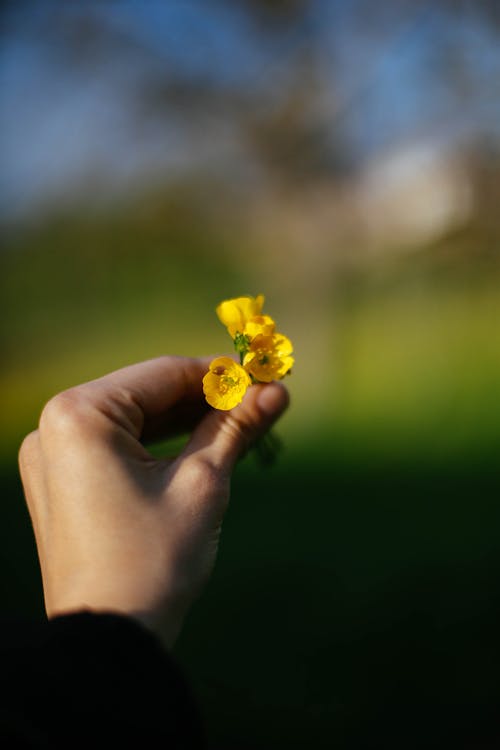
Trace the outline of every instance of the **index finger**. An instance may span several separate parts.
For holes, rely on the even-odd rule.
[[[81,392],[91,399],[93,406],[112,421],[127,429],[136,439],[149,440],[187,429],[200,419],[207,409],[202,390],[202,379],[208,368],[211,358],[192,358],[176,356],[163,356],[123,368],[80,386]]]

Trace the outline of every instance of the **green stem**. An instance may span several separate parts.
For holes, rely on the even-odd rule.
[[[269,467],[275,464],[278,456],[283,447],[282,441],[275,432],[270,431],[255,442],[253,448],[258,463],[263,467]]]
[[[253,448],[255,455],[258,462],[262,467],[268,467],[274,465],[279,453],[283,447],[281,439],[272,431],[270,431],[254,442]],[[239,352],[240,360],[240,365],[243,366],[244,356],[244,352],[240,350]],[[257,382],[251,374],[252,382]]]

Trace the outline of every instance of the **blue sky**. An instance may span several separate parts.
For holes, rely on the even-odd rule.
[[[190,161],[207,159],[213,142],[213,159],[230,162],[236,152],[237,133],[230,116],[211,122],[209,103],[196,124],[172,106],[144,112],[141,101],[149,83],[176,78],[182,84],[204,86],[210,91],[254,96],[255,107],[272,108],[286,92],[297,54],[313,54],[322,87],[321,112],[334,134],[339,125],[356,160],[361,163],[381,150],[419,138],[439,139],[444,143],[487,137],[500,142],[500,36],[476,14],[473,4],[453,20],[431,2],[390,13],[390,4],[380,4],[381,13],[364,24],[361,3],[316,2],[300,24],[291,24],[280,33],[257,27],[239,5],[219,2],[111,2],[65,3],[37,2],[12,3],[4,9],[0,58],[0,155],[2,166],[0,181],[0,214],[5,217],[29,211],[43,201],[57,200],[81,189],[97,174],[111,192],[152,176],[159,180],[177,176]],[[84,65],[69,53],[87,21],[108,31],[83,53]],[[440,75],[445,59],[451,78]]]

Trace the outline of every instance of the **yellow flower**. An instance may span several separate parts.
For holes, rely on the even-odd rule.
[[[250,341],[259,335],[263,335],[268,336],[273,334],[275,330],[275,322],[270,316],[264,315],[257,315],[259,316],[254,316],[248,320],[244,328],[243,333],[249,337]]]
[[[253,316],[260,316],[264,302],[264,295],[259,295],[255,298],[248,296],[240,297],[224,301],[216,308],[217,315],[222,323],[226,326],[231,337],[234,338],[237,333],[243,333],[245,327],[247,323]]]
[[[251,384],[251,380],[244,368],[228,357],[219,357],[211,362],[208,373],[203,377],[203,389],[207,402],[213,407],[220,410],[229,410],[241,402],[247,389]]]
[[[255,337],[250,343],[250,351],[244,356],[243,365],[247,371],[257,380],[261,382],[270,382],[274,380],[283,378],[290,370],[294,363],[294,359],[291,355],[293,350],[291,342],[287,337],[281,334],[264,335],[260,334]]]
[[[292,343],[286,336],[275,332],[275,322],[270,316],[262,314],[264,295],[255,297],[247,296],[234,298],[221,302],[216,309],[219,319],[227,328],[240,358],[240,365],[228,357],[219,357],[213,360],[203,380],[203,391],[207,401],[212,407],[222,410],[229,410],[241,402],[248,387],[254,382],[268,383],[282,378],[289,373],[294,363]]]

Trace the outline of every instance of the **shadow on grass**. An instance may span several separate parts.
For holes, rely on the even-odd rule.
[[[175,651],[188,676],[204,714],[211,748],[232,750],[305,747],[366,748],[492,748],[497,746],[500,658],[500,502],[500,480],[494,466],[370,467],[315,461],[306,456],[303,461],[283,460],[273,469],[262,472],[246,461],[235,474],[232,503],[224,526],[219,558],[211,583],[192,611]],[[41,587],[31,529],[14,465],[3,472],[2,564],[2,597],[4,613],[35,617],[42,613]]]
[[[224,527],[218,564],[211,584],[190,617],[176,650],[194,685],[204,711],[212,748],[269,748],[304,747],[367,748],[493,748],[498,725],[500,650],[500,608],[499,481],[494,469],[450,466],[432,470],[344,468],[330,464],[285,465],[261,475],[243,466],[235,479],[231,508]]]

